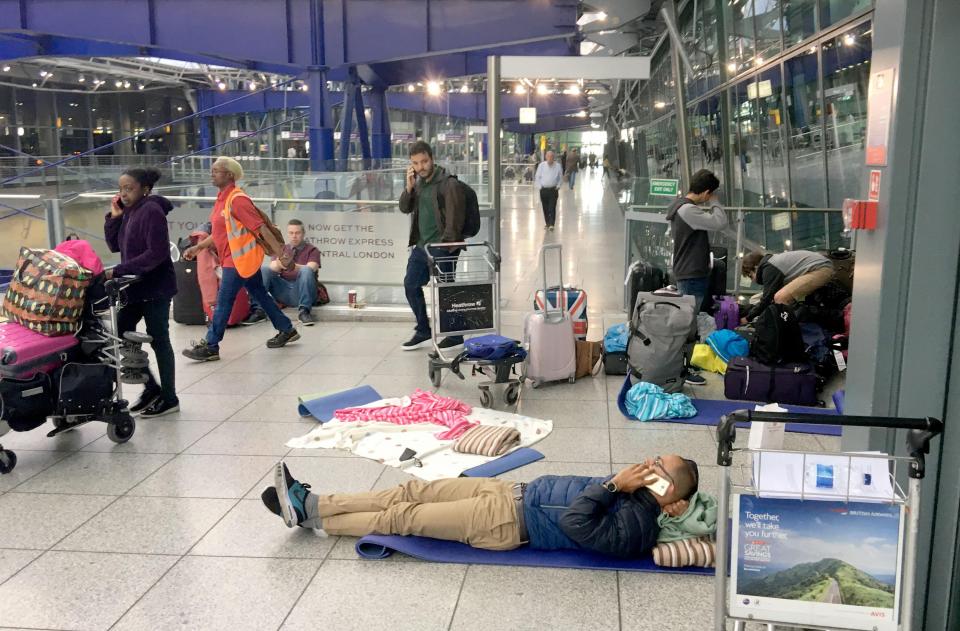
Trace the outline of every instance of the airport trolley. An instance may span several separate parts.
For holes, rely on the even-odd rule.
[[[718,500],[714,630],[723,631],[729,619],[736,631],[743,631],[746,622],[765,624],[768,631],[781,626],[829,630],[910,631],[916,587],[916,553],[921,487],[930,440],[943,431],[942,421],[931,418],[895,418],[793,414],[741,410],[721,418],[717,430],[718,449],[717,462],[723,469]],[[843,452],[826,453],[748,448],[734,449],[737,422],[795,423],[906,430],[907,457],[874,452],[851,453]],[[909,480],[905,491],[896,481],[904,466]]]
[[[434,387],[440,387],[443,369],[448,369],[463,380],[462,366],[470,366],[472,376],[480,374],[488,378],[478,384],[482,406],[489,409],[493,404],[492,386],[504,383],[503,401],[512,406],[519,400],[522,384],[522,375],[517,374],[516,366],[524,361],[521,355],[495,360],[470,359],[460,352],[446,354],[439,346],[440,341],[448,336],[499,334],[500,324],[500,297],[499,276],[501,259],[499,254],[488,241],[474,243],[462,242],[429,244],[426,250],[429,261],[433,324],[431,328],[434,349],[429,355],[427,372]],[[451,247],[459,249],[457,254],[449,253]]]

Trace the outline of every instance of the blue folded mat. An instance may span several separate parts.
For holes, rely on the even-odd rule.
[[[301,400],[297,410],[301,416],[311,415],[322,423],[332,420],[337,409],[361,406],[384,398],[373,388],[365,385],[310,400]]]
[[[639,559],[621,559],[590,552],[573,550],[556,550],[552,551],[536,550],[525,546],[509,551],[494,551],[478,549],[461,543],[416,536],[382,535],[366,535],[356,542],[356,551],[359,556],[366,559],[384,559],[397,551],[426,561],[450,563],[588,569],[709,575],[714,575],[714,568],[687,567],[683,568],[661,567],[654,563],[651,554]]]
[[[543,459],[544,455],[540,452],[530,448],[522,447],[505,455],[475,467],[468,469],[461,473],[460,477],[495,477],[501,474],[539,460]]]
[[[753,409],[758,403],[741,401],[694,399],[693,402],[698,411],[697,415],[689,418],[677,419],[664,419],[657,422],[668,422],[688,424],[717,426],[722,416],[738,410],[747,409]],[[841,427],[837,425],[812,425],[793,423],[786,423],[785,430],[789,432],[835,436],[839,436],[843,433]],[[782,407],[795,414],[838,415],[837,410],[832,409],[785,405],[781,404]],[[617,399],[618,408],[625,417],[638,420],[629,414],[625,404],[625,398],[630,386],[629,375],[625,380]],[[748,422],[737,423],[738,428],[746,428],[750,426]]]
[[[838,414],[843,414],[845,406],[845,390],[839,390],[834,393],[832,397]]]

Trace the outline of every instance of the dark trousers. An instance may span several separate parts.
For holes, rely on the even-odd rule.
[[[545,222],[546,226],[554,226],[556,219],[556,209],[558,197],[558,191],[556,187],[549,188],[545,187],[540,189],[540,197],[542,205]]]
[[[404,282],[404,286],[406,297],[416,319],[416,333],[423,335],[431,335],[431,328],[426,307],[426,302],[422,287],[428,283],[430,278],[430,269],[427,254],[423,247],[417,246],[411,250],[408,260]],[[457,259],[460,251],[452,253],[445,249],[437,248],[431,248],[431,255],[435,257],[446,257],[445,261],[438,263],[440,273],[449,274],[455,272]],[[455,341],[463,338],[457,337]]]
[[[266,291],[260,271],[247,278],[242,278],[234,267],[223,267],[220,287],[218,291],[216,307],[207,333],[206,340],[209,347],[216,349],[224,336],[235,301],[241,287],[246,288],[249,295],[266,313],[277,332],[287,332],[294,328],[292,323]]]
[[[165,401],[171,403],[178,403],[175,385],[175,360],[169,334],[169,312],[171,299],[164,298],[140,302],[131,303],[119,310],[117,319],[118,325],[118,336],[122,338],[125,332],[134,331],[141,320],[145,321],[146,331],[152,338],[151,344],[156,356],[160,378],[159,385],[149,368],[145,371],[148,379],[145,385],[145,391],[160,393]]]

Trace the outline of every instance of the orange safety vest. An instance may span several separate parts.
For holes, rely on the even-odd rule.
[[[222,211],[226,226],[229,245],[232,259],[239,275],[245,279],[260,271],[265,255],[264,249],[257,241],[255,235],[240,222],[236,220],[232,214],[232,202],[239,195],[247,196],[241,189],[235,188],[227,197]]]

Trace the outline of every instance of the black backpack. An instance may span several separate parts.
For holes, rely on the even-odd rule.
[[[476,236],[480,230],[480,217],[478,197],[475,191],[468,185],[459,180],[455,175],[449,175],[448,178],[454,180],[457,186],[461,188],[465,201],[465,216],[462,233],[464,239]],[[442,213],[445,209],[445,199],[438,186],[438,208]]]
[[[775,365],[786,362],[802,362],[806,361],[805,349],[798,321],[792,309],[784,305],[774,303],[765,308],[753,322],[755,336],[750,345],[750,355],[766,365]]]

